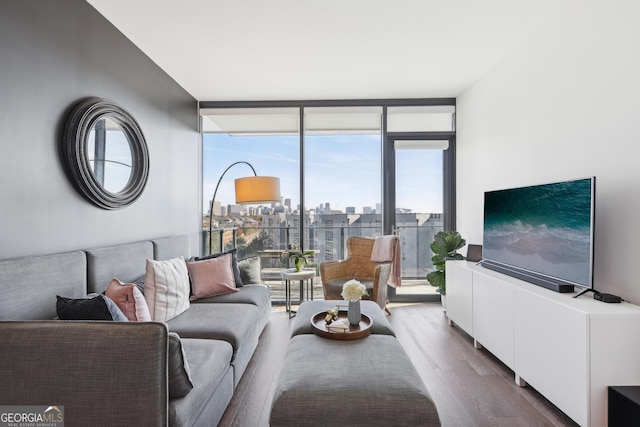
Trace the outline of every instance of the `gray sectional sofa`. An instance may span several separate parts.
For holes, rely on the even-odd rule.
[[[164,260],[181,256],[190,258],[190,243],[187,235],[49,255],[0,261],[0,376],[4,385],[0,388],[0,405],[64,405],[65,425],[212,426],[219,422],[256,348],[260,334],[268,323],[271,307],[269,287],[261,284],[247,284],[237,292],[193,301],[186,311],[165,323],[153,322],[56,321],[56,295],[77,298],[93,293],[102,293],[114,276],[124,282],[133,282],[145,276],[146,259]],[[177,342],[170,332],[179,334],[178,345],[186,359],[193,387],[185,396],[171,398],[172,372],[179,368],[169,348]]]

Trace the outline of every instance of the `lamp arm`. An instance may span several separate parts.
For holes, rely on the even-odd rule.
[[[253,172],[255,177],[257,174],[253,166],[249,163],[245,161],[237,161],[226,168],[220,177],[216,185],[213,196],[211,200],[209,214],[209,252],[211,252],[212,234],[212,221],[214,202],[220,184],[223,178],[229,169],[238,164],[245,164],[249,166]]]

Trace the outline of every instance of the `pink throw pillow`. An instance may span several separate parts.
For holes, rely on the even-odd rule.
[[[129,321],[151,321],[149,309],[144,296],[135,284],[123,283],[114,277],[105,291],[105,295],[114,301]]]
[[[187,269],[191,278],[193,295],[189,299],[193,301],[201,298],[238,292],[238,290],[235,286],[235,280],[232,265],[232,253],[215,258],[187,263]]]

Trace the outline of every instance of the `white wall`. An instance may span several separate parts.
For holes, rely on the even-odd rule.
[[[633,0],[570,0],[495,67],[458,98],[457,107],[457,191],[457,228],[469,243],[482,243],[483,191],[596,175],[595,289],[615,294],[640,305],[640,252],[636,251],[640,237],[640,28],[640,2]]]

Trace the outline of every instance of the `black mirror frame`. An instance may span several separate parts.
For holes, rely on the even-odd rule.
[[[73,108],[66,121],[62,138],[62,157],[75,186],[86,199],[98,206],[106,210],[118,209],[128,206],[138,199],[146,186],[149,170],[149,155],[145,138],[136,120],[125,110],[115,103],[107,99],[95,97],[91,97],[81,101]],[[128,182],[121,191],[115,193],[107,191],[94,175],[87,156],[88,135],[97,121],[107,117],[115,121],[122,129],[125,134],[130,145],[132,157],[132,170]]]

